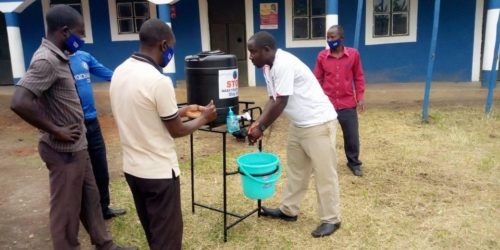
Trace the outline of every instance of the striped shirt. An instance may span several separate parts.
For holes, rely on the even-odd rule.
[[[87,148],[87,141],[85,135],[85,129],[83,113],[75,85],[75,81],[69,67],[69,58],[57,47],[47,39],[42,39],[41,45],[34,54],[28,70],[25,75],[19,82],[17,86],[23,87],[29,90],[38,97],[39,104],[43,107],[41,109],[47,119],[58,126],[66,126],[74,124],[79,124],[82,131],[82,136],[74,143],[60,141],[56,140],[47,132],[40,130],[40,135],[39,140],[46,143],[55,150],[59,152],[75,152],[83,150]]]

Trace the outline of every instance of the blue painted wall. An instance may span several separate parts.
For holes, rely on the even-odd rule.
[[[361,56],[366,80],[368,83],[387,82],[403,82],[424,81],[426,71],[431,32],[431,27],[427,30],[422,26],[432,26],[432,10],[428,7],[434,4],[424,3],[428,0],[420,0],[418,8],[417,41],[418,42],[374,45],[365,45],[365,34],[366,28],[365,24],[366,14],[366,4],[363,9],[360,38],[360,45],[359,49]],[[355,17],[357,10],[356,2],[341,1],[339,5],[340,12],[339,23],[344,26],[345,32],[345,42],[347,46],[352,46],[354,38],[355,22]]]
[[[472,73],[472,63],[474,40],[473,42],[476,1],[464,0],[445,0],[441,6],[441,10],[446,9],[441,13],[437,47],[437,57],[435,67],[434,80],[458,81],[469,81]],[[433,6],[433,1],[427,0],[428,5]],[[431,37],[431,28],[429,28],[429,35],[426,37]],[[430,46],[430,40],[427,45]],[[425,19],[431,19],[430,17]]]
[[[434,4],[434,0],[420,0],[418,10],[417,43],[406,43],[382,45],[361,46],[360,50],[365,70],[367,81],[372,82],[402,82],[425,81],[425,77],[431,38]],[[434,69],[433,80],[442,81],[470,81],[471,74],[475,12],[475,1],[465,0],[442,0],[441,5],[441,10],[439,24],[436,58]],[[364,27],[361,35],[364,37]],[[345,20],[341,16],[341,21]]]
[[[111,34],[109,22],[108,5],[107,1],[97,0],[90,0],[89,4],[91,17],[93,40],[93,44],[85,44],[83,49],[94,55],[98,60],[109,68],[114,69],[134,52],[139,50],[139,41],[121,41],[115,42],[111,41]],[[184,59],[187,55],[194,54],[201,52],[201,42],[198,5],[196,0],[184,0],[176,3],[177,13],[177,18],[172,20],[172,25],[177,39],[177,43],[175,49],[176,79],[181,80],[185,79],[184,72]],[[25,57],[26,67],[28,67],[33,54],[40,44],[41,38],[45,36],[41,3],[40,1],[36,1],[25,10],[20,16],[20,21]]]
[[[432,29],[433,0],[419,0],[418,15],[417,42],[381,45],[364,46],[365,26],[365,10],[362,18],[360,50],[367,82],[403,82],[424,81],[426,69]],[[451,81],[469,81],[471,74],[475,9],[475,1],[467,0],[442,0],[436,59],[434,73],[434,80]],[[97,0],[90,0],[93,38],[94,43],[85,45],[84,49],[90,52],[104,64],[111,68],[115,68],[133,52],[138,50],[139,41],[130,41],[112,42],[110,32],[107,1]],[[201,51],[198,0],[183,0],[176,3],[177,17],[171,21],[177,40],[175,51],[176,72],[175,76],[177,80],[185,80],[184,67],[184,58],[188,55],[195,54]],[[28,66],[33,53],[37,49],[44,34],[42,10],[40,0],[31,5],[19,16],[26,66]],[[278,46],[296,55],[310,67],[314,67],[316,55],[323,48],[285,48],[285,7],[284,0],[254,0],[253,4],[254,18],[254,32],[259,31],[259,3],[277,2],[279,6],[279,30],[267,30],[275,36]],[[340,0],[339,7],[339,22],[345,27],[345,42],[347,46],[351,46],[353,42],[357,1],[347,0]],[[256,69],[256,80],[258,85],[265,85],[261,70]]]
[[[139,41],[121,41],[115,42],[111,41],[111,36],[108,5],[107,1],[97,0],[90,0],[89,6],[91,14],[93,38],[93,44],[86,44],[83,49],[94,55],[101,63],[112,69],[116,68],[120,64],[134,52],[139,50]]]
[[[272,30],[264,30],[270,33],[275,37],[277,44],[278,48],[284,48],[286,43],[285,32],[285,14],[284,16],[285,11],[284,0],[279,0],[261,1],[257,0],[253,2],[254,24],[254,33],[260,31],[260,3],[269,3],[271,2],[278,3],[278,29]],[[265,81],[263,75],[262,69],[256,68],[256,82],[257,86],[266,86]],[[297,56],[305,61],[306,57],[301,57],[301,54],[291,50],[286,50],[293,53]],[[303,49],[306,51],[309,49]],[[251,61],[247,62],[251,64]]]
[[[139,45],[138,41],[126,41],[112,42],[110,33],[108,5],[107,1],[97,0],[90,0],[89,3],[93,37],[93,43],[84,45],[83,50],[90,52],[93,55],[102,63],[109,68],[114,69],[135,51],[138,51]],[[28,67],[33,54],[39,46],[42,39],[45,35],[42,10],[41,1],[36,1],[20,14],[20,23],[26,67]]]
[[[177,80],[185,80],[184,60],[187,55],[197,54],[202,51],[201,42],[201,37],[199,13],[198,2],[197,0],[181,0],[175,4],[177,13],[177,17],[171,20],[173,29],[177,42],[175,48],[175,54],[176,72],[175,76]]]
[[[364,46],[366,8],[364,8],[361,29],[361,44],[359,49],[361,54],[367,82],[403,82],[424,81],[426,71],[432,26],[434,0],[420,0],[418,8],[417,43],[406,43]],[[436,59],[433,79],[440,81],[470,81],[471,74],[475,12],[476,1],[464,0],[442,0]],[[278,46],[294,54],[307,64],[311,69],[314,67],[316,55],[323,48],[285,48],[285,19],[284,14],[285,8],[283,0],[261,1],[254,1],[254,28],[255,32],[259,31],[259,4],[269,2],[279,2],[279,30],[267,30],[275,36]],[[348,47],[353,45],[357,6],[357,1],[347,0],[339,0],[339,23],[345,27],[345,43]],[[261,70],[257,70],[256,77],[258,85],[263,85],[264,81]]]
[[[36,1],[19,14],[19,21],[21,36],[23,44],[24,60],[25,60],[26,68],[27,70],[33,54],[39,46],[41,42],[41,40],[45,35],[41,2],[42,1]]]

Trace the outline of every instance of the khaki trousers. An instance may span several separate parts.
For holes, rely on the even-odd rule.
[[[318,210],[321,222],[334,224],[341,221],[340,214],[340,200],[338,179],[337,172],[337,161],[335,148],[336,126],[336,120],[319,125],[305,128],[301,128],[290,125],[288,133],[287,158],[288,162],[287,175],[287,181],[283,196],[282,202],[280,206],[280,210],[287,215],[292,216],[298,215],[301,202],[308,188],[310,176],[313,174],[315,179],[317,199],[319,206]]]

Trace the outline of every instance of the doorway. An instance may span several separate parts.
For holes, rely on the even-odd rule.
[[[8,37],[6,24],[5,17],[4,13],[0,12],[0,70],[0,85],[12,85],[13,83],[12,69],[10,57],[10,53],[8,41]]]
[[[208,12],[210,35],[210,43],[212,51],[218,49],[228,54],[232,54],[236,56],[238,61],[239,83],[239,87],[248,86],[248,73],[246,39],[245,2],[244,0],[208,0]]]

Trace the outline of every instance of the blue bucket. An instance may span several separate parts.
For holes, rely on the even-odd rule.
[[[239,172],[241,175],[243,191],[246,197],[253,199],[265,199],[273,196],[276,190],[275,183],[281,176],[281,166],[279,161],[279,157],[271,153],[257,152],[242,155],[237,158],[236,161],[239,167]]]

